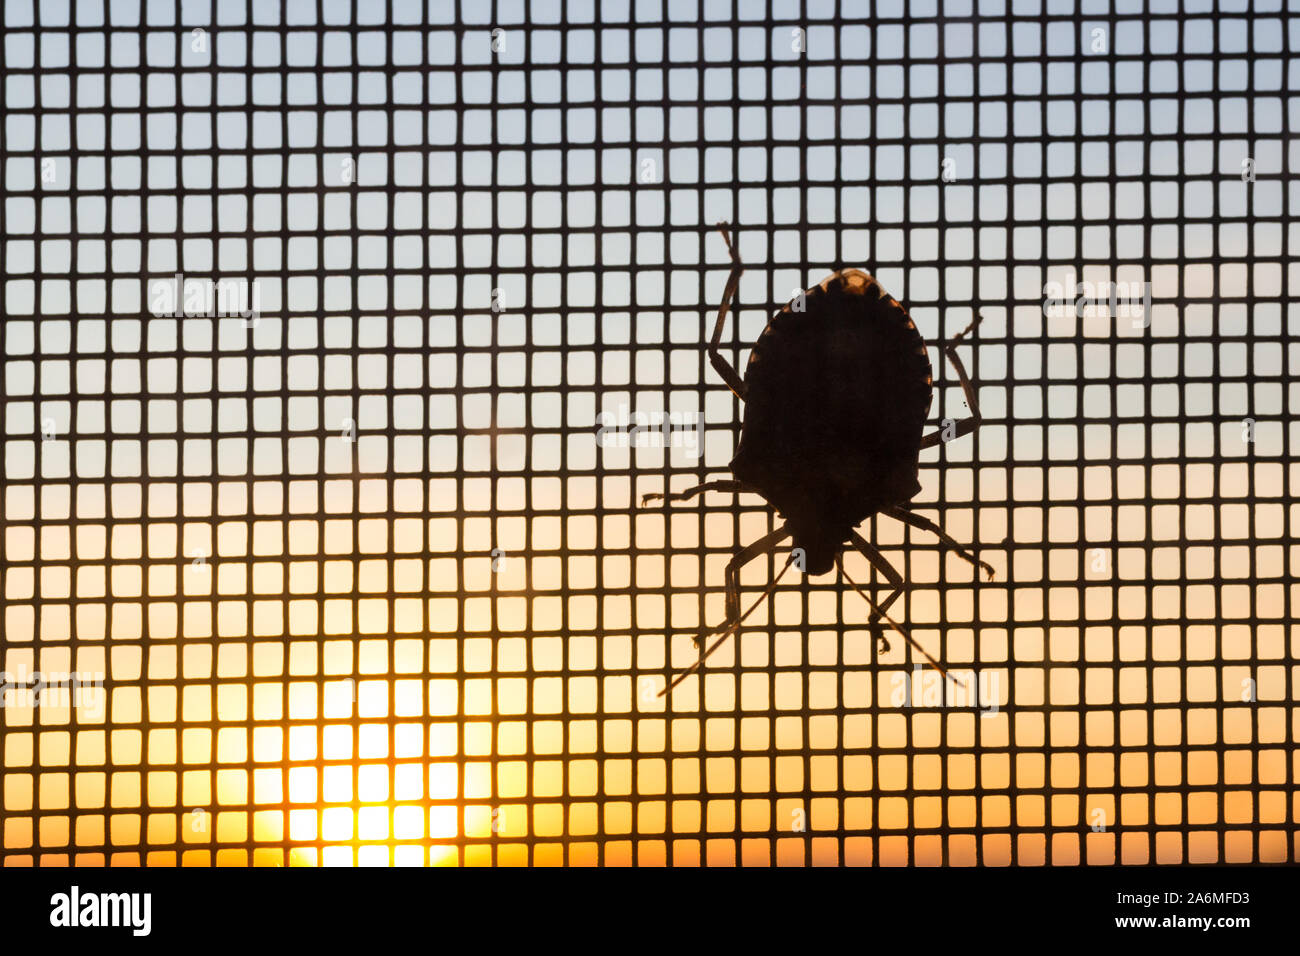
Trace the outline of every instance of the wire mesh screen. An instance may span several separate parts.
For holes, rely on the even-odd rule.
[[[5,865],[658,864],[1076,864],[1293,861],[1295,854],[1292,598],[1290,319],[1291,14],[1277,2],[727,2],[4,3],[3,240],[3,856]],[[745,271],[721,350],[739,370],[772,312],[838,268],[862,267],[905,305],[931,347],[934,428],[971,412],[936,343],[983,319],[961,349],[976,385],[983,427],[922,453],[916,509],[995,567],[987,581],[929,534],[880,515],[861,528],[909,582],[890,614],[955,676],[947,684],[894,632],[888,651],[868,629],[869,606],[837,575],[786,577],[730,641],[667,698],[658,693],[698,656],[691,637],[723,619],[726,563],[780,522],[760,497],[717,493],[641,508],[639,497],[727,477],[745,411],[704,355],[731,262],[717,222],[735,223]],[[783,566],[784,550],[744,567],[746,606]],[[879,598],[887,583],[850,547],[845,569]]]

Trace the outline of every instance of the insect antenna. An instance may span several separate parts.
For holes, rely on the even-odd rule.
[[[745,619],[765,600],[771,595],[794,560],[793,550],[781,570],[752,604],[730,624],[725,625],[720,637],[702,653],[696,663],[681,673],[657,695],[662,698],[689,676],[699,670],[706,659],[737,631]]]
[[[836,564],[845,579],[867,602],[874,612],[884,619],[890,626],[900,634],[945,678],[958,683],[935,658],[931,655],[899,624],[890,617],[849,575],[844,567],[842,555],[837,555]]]

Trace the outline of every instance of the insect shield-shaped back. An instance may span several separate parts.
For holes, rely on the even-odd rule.
[[[808,574],[828,572],[850,529],[881,508],[906,503],[918,492],[917,463],[921,436],[931,403],[932,379],[924,342],[906,311],[870,276],[856,269],[835,273],[804,294],[800,313],[790,303],[773,317],[753,349],[745,372],[746,400],[740,445],[730,467],[738,479],[761,493],[789,522],[795,546],[805,549]]]

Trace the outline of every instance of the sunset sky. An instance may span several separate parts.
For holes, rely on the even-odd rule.
[[[61,4],[4,4],[3,90],[0,664],[8,675],[94,675],[77,702],[10,688],[0,712],[3,865],[1024,864],[1287,861],[1295,858],[1290,446],[1292,398],[1283,37],[1294,26],[1265,1],[1175,19],[1168,4],[1095,22],[1066,3],[1012,24],[1002,3],[876,3],[877,24],[855,23],[854,4],[786,4],[735,24],[728,4],[569,3],[563,25],[534,4],[462,5],[461,15],[394,0],[388,26],[381,5],[327,4],[319,34],[313,4],[207,6],[110,2],[104,12]],[[730,643],[664,701],[664,682],[695,659],[691,636],[723,619],[726,562],[775,525],[760,498],[713,493],[667,511],[635,507],[641,495],[726,476],[744,412],[703,357],[729,267],[721,221],[738,221],[745,272],[723,343],[738,370],[773,310],[838,268],[863,267],[904,304],[930,343],[984,320],[962,351],[985,421],[975,436],[922,452],[917,508],[996,568],[988,582],[926,534],[884,517],[862,528],[912,585],[890,612],[930,654],[995,694],[997,707],[898,705],[893,695],[920,659],[896,633],[884,653],[866,630],[867,604],[833,576],[790,575]],[[255,282],[258,318],[150,314],[147,281],[176,275]],[[598,415],[624,407],[700,415],[700,450],[600,446]],[[1095,307],[1044,314],[1045,288],[1147,281],[1154,308],[1137,324]],[[952,369],[933,346],[933,421],[968,415]],[[784,562],[784,553],[743,570],[746,607]],[[848,554],[854,580],[876,581],[864,557]]]

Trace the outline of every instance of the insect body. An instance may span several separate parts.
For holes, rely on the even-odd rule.
[[[754,346],[743,381],[718,350],[725,319],[743,270],[734,242],[722,226],[734,262],[707,351],[713,366],[746,407],[739,446],[730,466],[735,479],[711,481],[665,498],[681,501],[708,490],[759,493],[786,519],[776,530],[739,552],[727,567],[726,619],[721,626],[695,640],[702,650],[700,661],[665,688],[665,693],[700,666],[704,658],[740,627],[742,621],[777,585],[780,575],[743,615],[739,608],[739,569],[751,559],[774,551],[788,536],[794,545],[782,575],[799,555],[804,572],[819,575],[837,567],[872,607],[871,629],[884,642],[881,618],[911,641],[907,632],[887,615],[906,582],[877,549],[854,529],[878,512],[938,535],[942,543],[992,575],[992,569],[969,553],[931,521],[907,509],[920,487],[917,479],[919,450],[974,431],[980,421],[975,392],[954,347],[976,323],[943,347],[957,374],[972,415],[942,431],[923,434],[932,398],[932,375],[923,340],[905,309],[870,276],[856,269],[838,271],[776,313]],[[890,583],[894,591],[878,605],[843,572],[842,553],[850,541]],[[722,637],[705,651],[702,639],[719,632]],[[666,497],[652,493],[642,501]],[[937,668],[943,667],[917,646]]]
[[[782,309],[772,319],[752,351],[745,377],[746,408],[740,444],[730,469],[743,486],[757,491],[785,517],[795,546],[803,550],[808,574],[827,573],[851,530],[876,511],[911,499],[920,489],[916,473],[922,430],[931,402],[931,370],[922,339],[908,315],[871,277],[855,269],[833,274],[804,295],[804,312]]]

